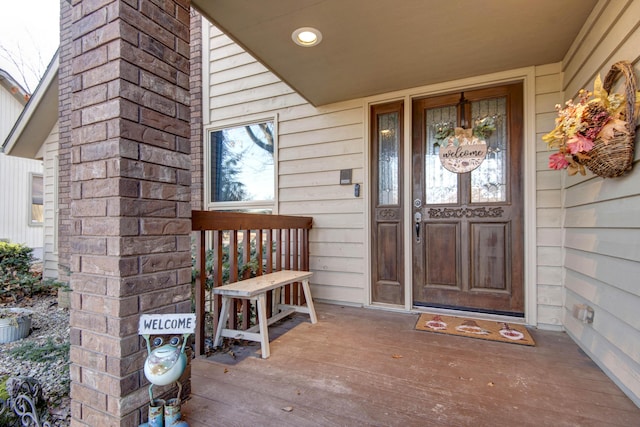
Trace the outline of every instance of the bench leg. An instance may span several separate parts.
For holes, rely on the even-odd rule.
[[[260,337],[261,341],[261,346],[262,358],[265,359],[269,357],[270,353],[268,333],[268,323],[266,315],[266,293],[263,293],[257,296],[257,312],[259,324]]]
[[[309,312],[311,323],[313,324],[317,323],[317,318],[312,298],[310,289],[309,280],[302,280],[302,284],[305,298]]]
[[[219,347],[222,343],[222,331],[225,327],[228,319],[229,313],[229,306],[230,298],[223,296],[222,299],[222,305],[219,319],[216,331],[214,342],[214,347]]]

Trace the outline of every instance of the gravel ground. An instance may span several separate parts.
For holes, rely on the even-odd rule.
[[[49,408],[51,426],[68,426],[70,421],[69,404],[69,380],[68,357],[56,357],[46,361],[46,355],[38,361],[21,360],[21,356],[25,356],[30,352],[28,345],[36,344],[36,348],[69,343],[69,310],[58,308],[56,296],[39,296],[31,300],[15,305],[33,310],[32,323],[32,332],[27,338],[17,341],[0,345],[0,377],[13,377],[22,376],[35,378],[42,387],[45,400]],[[11,349],[20,349],[18,355],[11,355]]]

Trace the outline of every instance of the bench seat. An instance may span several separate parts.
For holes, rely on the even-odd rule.
[[[265,274],[260,276],[213,288],[213,293],[222,296],[222,306],[213,346],[220,346],[222,342],[222,337],[242,339],[261,343],[261,350],[262,358],[268,358],[270,354],[268,332],[268,326],[277,321],[293,313],[298,312],[309,314],[312,325],[318,322],[310,291],[309,280],[313,273],[305,271],[282,270],[277,272]],[[278,304],[276,308],[277,313],[268,318],[266,316],[266,293],[271,290],[279,288],[297,282],[301,282],[306,302],[306,306]],[[258,324],[246,330],[239,330],[226,328],[229,313],[230,303],[235,298],[256,301]]]

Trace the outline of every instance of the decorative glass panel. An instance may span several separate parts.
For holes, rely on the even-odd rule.
[[[399,162],[399,113],[395,112],[393,113],[382,114],[378,116],[378,202],[379,205],[397,205],[399,202],[399,172],[398,168]]]
[[[211,151],[211,202],[246,201],[265,201],[274,199],[275,176],[274,167],[274,128],[272,121],[240,126],[210,132]]]
[[[438,132],[447,127],[451,129],[455,128],[457,120],[457,115],[456,106],[449,106],[445,107],[430,109],[426,110],[425,174],[426,204],[449,204],[458,202],[458,174],[449,171],[443,167],[439,157],[439,146],[435,145],[437,141],[436,136]]]
[[[477,203],[506,202],[508,148],[507,143],[508,139],[506,117],[506,97],[472,102],[472,121],[477,132],[478,126],[482,122],[496,128],[491,133],[489,137],[485,138],[487,145],[487,154],[483,163],[476,169],[471,172],[471,203]]]

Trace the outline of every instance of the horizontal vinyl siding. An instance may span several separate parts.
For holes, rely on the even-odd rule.
[[[550,153],[546,145],[542,140],[542,135],[554,129],[555,105],[562,102],[562,86],[561,63],[536,67],[535,87],[536,91],[535,107],[536,111],[536,214],[537,268],[536,272],[537,300],[538,311],[537,316],[538,326],[547,329],[561,329],[563,310],[562,287],[562,201],[561,178],[559,172],[548,170],[548,157]]]
[[[45,210],[44,215],[45,220],[44,225],[44,247],[43,274],[44,278],[57,279],[58,277],[57,222],[57,213],[56,192],[57,184],[56,180],[58,175],[56,169],[57,165],[56,158],[58,154],[59,144],[59,136],[58,125],[57,122],[44,144],[44,206]]]
[[[0,239],[7,239],[12,242],[24,244],[35,249],[38,255],[43,247],[43,225],[30,225],[31,205],[31,174],[43,174],[42,161],[21,158],[0,154],[0,181],[2,185],[2,201],[0,205]]]
[[[10,156],[0,153],[0,183],[2,187],[2,200],[0,204],[0,239],[7,239],[12,242],[24,244],[35,249],[35,254],[40,256],[43,248],[43,227],[38,225],[34,226],[30,225],[31,198],[31,173],[43,175],[42,161]],[[23,109],[23,105],[0,84],[0,145],[4,142],[17,120]]]
[[[23,104],[18,101],[3,85],[0,85],[0,146],[2,145],[10,132],[23,109]]]
[[[565,290],[564,323],[566,330],[618,385],[640,406],[640,318],[637,313],[640,306],[640,289],[638,277],[640,270],[640,172],[638,162],[640,151],[636,148],[634,170],[623,178],[602,179],[588,172],[586,176],[566,177],[564,187],[565,269]],[[596,74],[604,77],[614,62],[627,59],[635,65],[636,76],[640,76],[640,29],[637,24],[640,13],[640,0],[621,1],[601,1],[563,63],[565,93],[567,98],[574,96],[580,88],[592,89]],[[594,324],[583,324],[572,317],[573,304],[587,304],[595,310]],[[616,87],[621,90],[623,78]]]
[[[357,304],[365,303],[366,295],[365,288],[366,248],[364,242],[364,199],[353,197],[353,186],[339,186],[340,169],[353,169],[353,183],[364,184],[363,115],[362,102],[343,103],[315,108],[214,27],[210,27],[209,37],[210,52],[208,98],[205,103],[209,113],[209,126],[220,127],[277,114],[278,120],[277,170],[278,178],[277,213],[288,215],[312,216],[314,220],[310,238],[310,268],[314,273],[312,284],[314,298]]]

